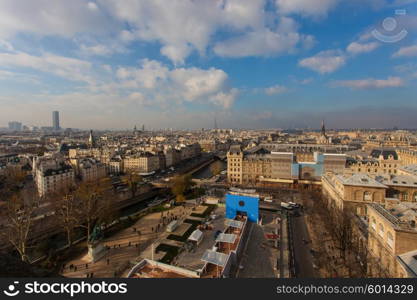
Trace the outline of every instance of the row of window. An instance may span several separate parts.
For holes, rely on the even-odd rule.
[[[390,231],[387,231],[386,234],[386,240],[385,237],[385,231],[384,227],[382,223],[379,223],[377,227],[375,216],[374,218],[373,216],[371,219],[371,226],[374,231],[378,233],[382,240],[386,241],[386,243],[389,247],[389,248],[393,249],[394,240],[393,235]]]

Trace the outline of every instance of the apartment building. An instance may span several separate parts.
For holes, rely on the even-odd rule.
[[[319,183],[323,172],[343,172],[346,162],[346,157],[344,154],[324,153],[313,152],[313,161],[300,161],[297,154],[290,152],[275,152],[259,146],[253,148],[245,151],[241,150],[240,146],[234,145],[229,150],[227,154],[228,164],[228,183],[236,185],[255,185],[261,183],[292,183],[301,182],[308,183],[315,182]]]
[[[382,175],[397,174],[397,169],[402,166],[402,162],[399,158],[399,156],[394,149],[373,149],[370,153],[368,157],[354,158],[349,158],[347,162],[347,167],[345,171],[346,174],[351,174],[362,173],[367,174],[373,176],[378,175]]]
[[[159,161],[160,163],[159,157],[148,152],[146,152],[139,154],[125,157],[123,160],[124,171],[126,172],[130,172],[149,173],[157,170],[160,168]]]
[[[387,186],[365,174],[355,174],[350,176],[348,175],[328,173],[322,176],[322,191],[324,198],[330,208],[336,208],[340,210],[349,209],[355,212],[359,216],[366,217],[366,205],[369,203],[384,203]]]
[[[356,174],[352,175],[340,174],[333,174],[329,173],[322,176],[322,192],[330,207],[341,209],[348,207],[353,209],[360,217],[367,217],[366,205],[370,203],[375,203],[384,204],[387,200],[396,200],[404,202],[417,202],[417,177],[408,175],[401,175],[379,176],[372,177],[366,174]]]
[[[417,203],[403,202],[398,201],[388,201],[385,206],[378,204],[369,204],[367,209],[368,213],[369,226],[368,231],[368,259],[367,263],[368,273],[369,277],[380,277],[417,278],[417,229],[416,225],[417,219]]]
[[[34,173],[35,181],[40,198],[46,196],[62,191],[75,185],[75,174],[74,170],[71,165],[62,160],[55,159],[41,160],[35,159],[34,166]]]
[[[400,159],[403,163],[403,165],[417,164],[417,151],[412,149],[403,148],[399,148],[397,151],[399,155]]]
[[[81,179],[83,181],[96,181],[106,176],[107,174],[106,167],[104,164],[97,160],[93,158],[86,158],[81,160],[80,159],[78,171]]]

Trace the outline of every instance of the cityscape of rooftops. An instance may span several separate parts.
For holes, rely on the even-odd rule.
[[[121,278],[140,283],[142,278],[277,278],[281,279],[330,278],[417,278],[417,0],[131,0],[127,1],[105,0],[1,0],[0,5],[0,273],[1,278]],[[6,296],[18,295],[17,281],[3,289]],[[415,292],[411,283],[406,293]]]

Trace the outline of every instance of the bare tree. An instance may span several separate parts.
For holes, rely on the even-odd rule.
[[[114,199],[110,182],[107,178],[96,181],[93,181],[82,183],[76,191],[76,196],[80,204],[81,220],[82,224],[79,226],[86,229],[87,233],[87,240],[91,240],[91,234],[94,227],[102,222],[108,221],[114,209]]]
[[[129,172],[125,177],[125,181],[128,185],[130,189],[132,194],[132,198],[135,197],[138,189],[138,184],[142,181],[142,177],[136,173],[132,172]]]
[[[80,201],[75,197],[74,192],[70,190],[66,190],[61,193],[59,193],[52,203],[53,203],[54,210],[57,223],[62,227],[66,234],[67,238],[67,243],[70,248],[73,242],[73,235],[75,228],[81,225],[81,217],[82,215],[80,207]]]
[[[216,161],[210,165],[210,170],[213,176],[217,175],[221,172],[221,168],[220,163],[219,161]]]
[[[350,211],[346,209],[341,210],[335,209],[331,211],[332,218],[331,227],[331,232],[335,239],[338,243],[341,254],[343,259],[346,260],[346,251],[351,248],[352,242],[352,215]]]
[[[36,193],[25,193],[25,191],[20,191],[13,194],[7,202],[7,224],[4,232],[2,232],[6,237],[6,238],[16,250],[19,254],[22,261],[27,262],[28,260],[28,252],[27,254],[29,238],[35,217],[35,211],[39,205],[39,199]]]

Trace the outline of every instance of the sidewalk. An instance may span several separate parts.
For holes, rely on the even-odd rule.
[[[67,262],[65,268],[60,274],[66,277],[77,278],[81,278],[89,276],[98,277],[117,277],[124,273],[131,263],[139,257],[145,249],[149,247],[152,243],[166,234],[164,231],[166,225],[175,217],[180,218],[190,213],[192,208],[175,207],[168,211],[149,214],[140,219],[133,225],[117,233],[111,237],[103,240],[104,245],[110,247],[105,256],[95,263],[89,262],[86,248],[84,253],[78,257]],[[70,268],[71,265],[75,267]]]

